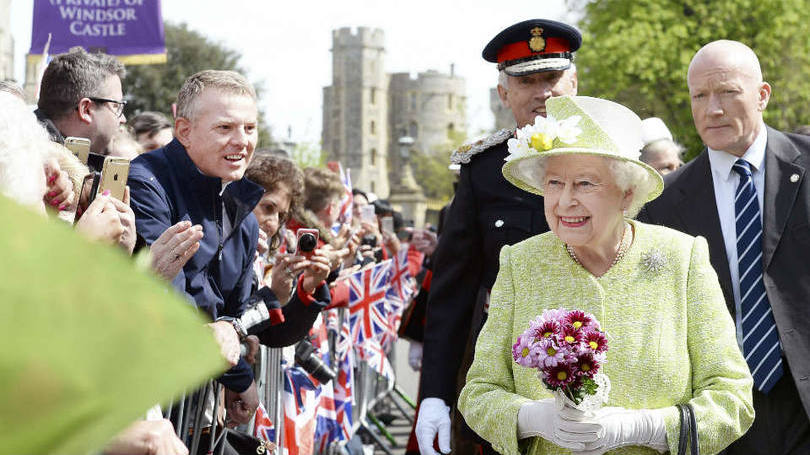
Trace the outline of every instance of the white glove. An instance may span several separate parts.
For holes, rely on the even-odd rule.
[[[584,450],[587,443],[596,441],[598,437],[598,432],[601,428],[600,424],[587,421],[584,412],[566,406],[560,409],[553,398],[543,399],[544,400],[526,402],[521,407],[518,414],[517,430],[519,439],[538,436],[561,447],[573,450]]]
[[[450,453],[450,431],[451,427],[450,416],[450,409],[441,398],[426,398],[421,402],[415,432],[421,455],[438,455],[433,448],[433,442],[438,432],[439,449],[442,453],[446,454]]]
[[[411,368],[415,371],[419,371],[421,367],[423,351],[423,344],[419,342],[411,341],[409,347],[408,362]]]
[[[601,427],[598,433],[598,439],[593,442],[586,443],[584,450],[578,451],[576,455],[600,455],[615,448],[632,445],[637,445],[649,447],[661,453],[668,451],[666,428],[664,418],[664,409],[646,410],[632,410],[619,407],[607,407],[598,410],[591,416],[585,418],[579,422],[572,422],[573,427],[579,424],[586,425],[588,429],[595,423]]]

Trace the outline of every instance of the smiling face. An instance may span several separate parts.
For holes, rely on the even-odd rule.
[[[552,231],[565,243],[575,247],[599,250],[615,247],[624,230],[623,211],[628,208],[632,200],[632,191],[622,191],[617,184],[609,167],[609,159],[597,156],[572,154],[552,156],[547,159],[545,175],[543,182],[545,217]]]
[[[286,219],[290,208],[291,198],[291,193],[285,185],[281,184],[277,184],[275,190],[266,192],[254,209],[253,212],[257,219],[260,228],[271,238],[279,230],[281,219]]]
[[[257,140],[257,108],[254,99],[248,96],[229,93],[214,89],[206,89],[195,102],[196,106],[193,120],[179,117],[176,122],[176,132],[178,140],[183,144],[195,165],[206,175],[220,178],[224,181],[233,181],[241,179],[252,156]]]
[[[511,109],[518,127],[522,127],[533,122],[538,115],[545,117],[546,113],[545,104],[546,100],[552,96],[577,95],[577,79],[576,72],[571,70],[565,71],[547,71],[520,76],[507,76],[507,87],[498,84],[498,93],[504,105]]]
[[[691,101],[693,119],[697,130],[704,143],[711,149],[722,151],[741,157],[758,136],[762,119],[762,115],[770,96],[770,86],[761,80],[761,74],[756,56],[750,50],[732,42],[715,42],[707,45],[696,54],[690,66],[687,79]]]

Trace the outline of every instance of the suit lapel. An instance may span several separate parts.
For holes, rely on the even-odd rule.
[[[805,172],[805,168],[793,163],[801,155],[786,135],[767,126],[767,142],[765,158],[765,174],[763,230],[763,266],[766,271],[784,231],[787,221],[794,204]],[[790,180],[793,175],[797,175],[799,179],[794,182]]]
[[[708,154],[706,150],[694,160],[688,175],[684,175],[679,186],[683,196],[677,205],[678,214],[682,221],[686,232],[696,236],[700,235],[706,238],[709,246],[711,262],[715,269],[729,309],[733,313],[734,307],[733,293],[728,261],[717,208],[715,193]]]

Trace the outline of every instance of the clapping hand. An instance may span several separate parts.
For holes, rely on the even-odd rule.
[[[152,259],[152,268],[158,275],[169,281],[173,280],[184,266],[199,249],[199,242],[203,236],[202,225],[192,225],[190,221],[181,221],[170,227],[160,235],[150,248]]]

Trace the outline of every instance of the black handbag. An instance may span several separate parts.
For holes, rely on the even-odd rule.
[[[273,455],[276,450],[275,444],[255,438],[247,434],[235,431],[226,428],[219,430],[223,432],[217,434],[213,450],[209,451],[210,441],[210,433],[203,433],[200,438],[197,455],[204,455],[208,454],[217,455]]]
[[[693,409],[689,403],[676,405],[680,415],[680,428],[678,450],[678,455],[687,455],[687,444],[690,446],[690,455],[699,455],[699,449],[697,428],[697,424]]]

